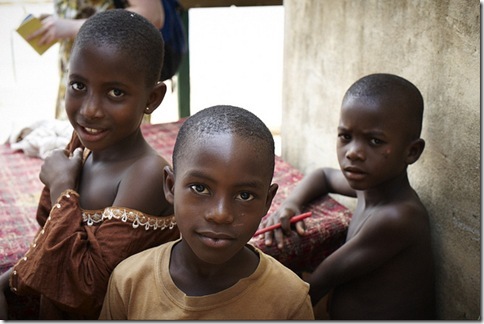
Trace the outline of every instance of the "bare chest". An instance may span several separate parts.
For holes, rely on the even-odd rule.
[[[84,166],[80,181],[79,190],[81,207],[84,209],[102,209],[108,206],[112,206],[116,197],[119,186],[125,172],[125,167],[119,163],[114,163],[94,165],[89,163]]]
[[[365,225],[369,220],[373,214],[371,210],[360,210],[357,208],[353,214],[350,224],[348,228],[347,241],[359,233]]]

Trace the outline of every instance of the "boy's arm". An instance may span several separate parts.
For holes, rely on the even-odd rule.
[[[269,216],[264,223],[264,227],[270,226],[274,224],[281,223],[281,228],[265,233],[265,243],[268,247],[273,244],[274,237],[279,248],[283,247],[284,234],[289,235],[291,231],[290,224],[290,219],[294,216],[302,212],[303,207],[315,199],[329,193],[341,194],[347,196],[356,197],[356,191],[351,188],[340,170],[331,168],[319,168],[306,175],[284,201],[275,213]],[[305,235],[304,221],[300,221],[295,224],[297,233],[300,235]]]
[[[422,215],[413,211],[413,215],[401,210],[388,211],[387,209],[372,215],[363,225],[359,233],[349,240],[342,246],[323,261],[308,278],[307,281],[310,285],[310,293],[313,306],[333,288],[351,280],[360,277],[373,271],[394,257],[417,240],[418,231],[415,230],[419,221],[418,218]]]

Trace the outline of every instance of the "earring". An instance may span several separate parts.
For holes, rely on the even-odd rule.
[[[148,107],[146,107],[145,111],[148,112],[150,111],[150,108]]]

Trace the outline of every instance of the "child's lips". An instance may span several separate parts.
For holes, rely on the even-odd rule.
[[[350,180],[360,180],[366,176],[366,172],[358,168],[352,167],[347,167],[343,169],[343,173],[344,172],[346,178]]]
[[[106,129],[93,127],[90,127],[79,125],[79,131],[84,139],[90,141],[97,141],[101,139],[104,135],[106,133]]]
[[[232,235],[224,233],[217,233],[209,231],[205,231],[203,232],[199,232],[198,234],[200,237],[203,243],[210,247],[218,248],[225,247],[231,244],[231,242],[235,239]]]

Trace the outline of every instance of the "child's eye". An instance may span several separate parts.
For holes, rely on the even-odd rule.
[[[376,138],[372,138],[370,141],[371,144],[376,145],[380,145],[384,143],[384,142]]]
[[[79,82],[71,82],[70,85],[71,88],[76,91],[84,91],[86,90],[86,86],[83,83]]]
[[[351,136],[347,134],[338,134],[339,139],[342,141],[347,142],[351,140]]]
[[[237,197],[237,199],[245,201],[249,201],[255,198],[254,197],[252,194],[251,194],[247,192],[244,192],[240,193]]]
[[[209,192],[207,188],[203,185],[197,184],[190,186],[191,190],[199,194],[209,194]]]
[[[121,90],[116,88],[108,92],[109,96],[116,98],[122,97],[124,94],[125,93]]]

